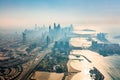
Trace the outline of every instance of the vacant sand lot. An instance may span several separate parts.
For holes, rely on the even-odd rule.
[[[62,80],[62,79],[64,75],[64,73],[59,73],[49,72],[45,72],[37,71],[32,75],[31,79],[40,80]]]

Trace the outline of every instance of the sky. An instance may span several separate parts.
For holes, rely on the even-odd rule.
[[[0,27],[9,28],[22,27],[29,26],[33,26],[34,24],[43,25],[47,25],[55,23],[53,22],[59,23],[63,25],[70,25],[68,24],[78,25],[97,26],[103,26],[103,27],[107,26],[107,29],[109,26],[113,26],[115,27],[110,27],[111,29],[115,28],[117,29],[120,25],[120,0],[0,0]]]

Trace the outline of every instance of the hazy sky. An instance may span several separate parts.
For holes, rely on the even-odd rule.
[[[36,24],[40,25],[44,24],[46,25],[51,24],[55,23],[53,22],[64,24],[62,25],[77,24],[91,25],[102,26],[110,26],[120,26],[120,0],[0,0],[0,25],[1,27],[26,26],[30,26]]]

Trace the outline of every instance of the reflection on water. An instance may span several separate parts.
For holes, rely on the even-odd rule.
[[[98,53],[87,50],[73,50],[71,53],[75,52],[74,53],[74,54],[81,55],[83,55],[92,61],[92,64],[90,65],[94,66],[104,75],[105,79],[106,80],[120,80],[120,55],[116,55],[110,56],[105,57],[101,55]],[[84,47],[83,46],[83,44],[87,44],[85,45],[84,46],[89,47],[90,45],[90,41],[88,41],[88,40],[84,38],[77,37],[75,38],[71,38],[70,43],[72,46],[80,47]],[[80,70],[82,65],[83,67],[83,64],[77,64],[76,61],[72,61],[70,65],[74,68],[78,69],[79,68]],[[71,56],[70,54],[69,59],[76,59],[74,58],[78,59],[78,57],[76,58],[75,56]],[[79,74],[76,75],[75,74],[74,79],[76,78],[77,80],[78,76],[79,75],[80,77],[80,74]],[[76,33],[80,34],[79,33],[78,31],[76,32],[74,33]]]
[[[109,65],[110,63],[110,70],[112,70],[108,73],[112,76],[113,80],[120,80],[120,55],[112,55],[114,56],[109,56],[105,57],[105,58],[108,63]]]

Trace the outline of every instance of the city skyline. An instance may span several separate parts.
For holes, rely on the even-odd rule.
[[[120,80],[120,0],[0,0],[0,80]]]

